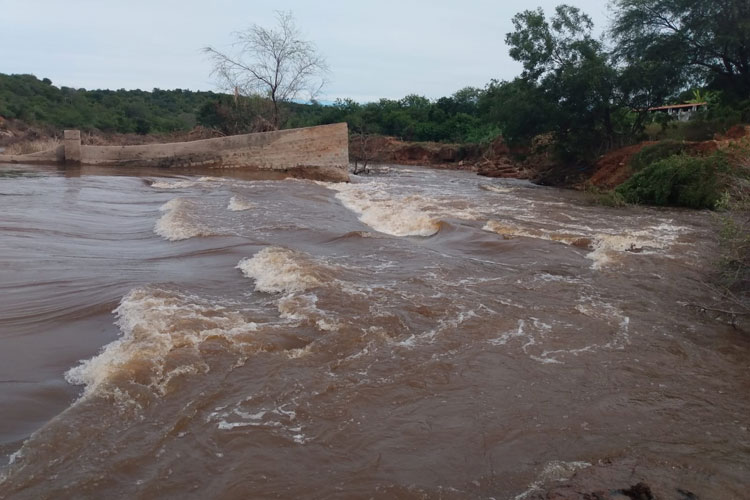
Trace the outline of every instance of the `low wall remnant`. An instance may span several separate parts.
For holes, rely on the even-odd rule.
[[[82,145],[80,131],[67,129],[64,133],[64,144],[55,150],[31,155],[0,155],[0,163],[58,163],[117,167],[182,168],[234,168],[281,174],[287,176],[333,181],[348,181],[348,131],[346,123],[312,127],[223,137],[186,142],[125,146],[94,146]]]
[[[81,134],[79,130],[64,130],[64,155],[66,164],[80,164],[82,157]]]

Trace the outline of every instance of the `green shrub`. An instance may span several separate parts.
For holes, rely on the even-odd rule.
[[[627,203],[623,195],[615,190],[604,190],[592,185],[586,186],[584,191],[586,194],[586,200],[589,204],[610,207],[623,207],[627,205]]]
[[[672,140],[665,140],[654,144],[645,146],[641,151],[632,156],[629,162],[630,167],[636,172],[641,170],[654,162],[668,158],[672,156],[680,154],[685,151],[685,143]]]
[[[735,297],[740,299],[748,313],[750,313],[750,162],[735,168],[726,189],[716,208],[723,211],[717,215],[717,219],[720,225],[719,236],[719,245],[720,257],[719,261],[720,283],[730,292],[740,294]]]
[[[693,208],[714,208],[721,197],[723,189],[722,174],[729,170],[727,160],[719,153],[708,157],[693,157],[682,154],[657,161],[645,167],[616,189],[628,203],[636,203],[658,205],[681,206]]]

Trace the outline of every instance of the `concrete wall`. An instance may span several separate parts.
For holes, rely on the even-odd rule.
[[[188,142],[127,146],[81,146],[79,131],[65,131],[64,159],[65,163],[79,163],[85,165],[167,168],[236,168],[283,173],[293,176],[335,181],[348,181],[348,132],[346,123],[225,137]],[[31,160],[31,154],[18,157],[7,157],[6,162],[21,163],[26,159]],[[44,152],[45,158],[50,158],[52,153],[59,162],[59,153]],[[4,157],[0,156],[1,163]]]
[[[23,155],[4,155],[0,154],[0,163],[14,163],[18,164],[22,163],[31,164],[45,164],[62,163],[65,159],[64,145],[61,145],[56,148],[51,150],[35,153]]]

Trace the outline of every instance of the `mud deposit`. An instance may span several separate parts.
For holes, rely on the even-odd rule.
[[[173,178],[119,175],[14,166],[13,175],[0,177],[0,436],[0,498],[493,498],[497,499],[582,498],[745,499],[750,481],[750,342],[745,335],[685,305],[712,299],[702,283],[713,263],[715,222],[710,213],[639,208],[613,209],[585,205],[574,193],[465,173],[395,167],[348,184],[187,176]]]

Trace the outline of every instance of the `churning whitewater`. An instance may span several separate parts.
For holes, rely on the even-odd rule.
[[[2,263],[0,425],[0,498],[467,498],[532,499],[573,478],[597,491],[617,491],[645,481],[660,498],[745,498],[750,464],[749,408],[748,337],[690,305],[710,302],[713,291],[705,285],[715,248],[711,213],[634,207],[616,209],[589,205],[581,194],[536,186],[522,181],[484,179],[468,173],[391,166],[347,184],[192,176],[168,177],[111,176],[96,172],[66,175],[55,169],[23,167],[23,173],[3,180],[0,207],[6,216],[0,231]]]

